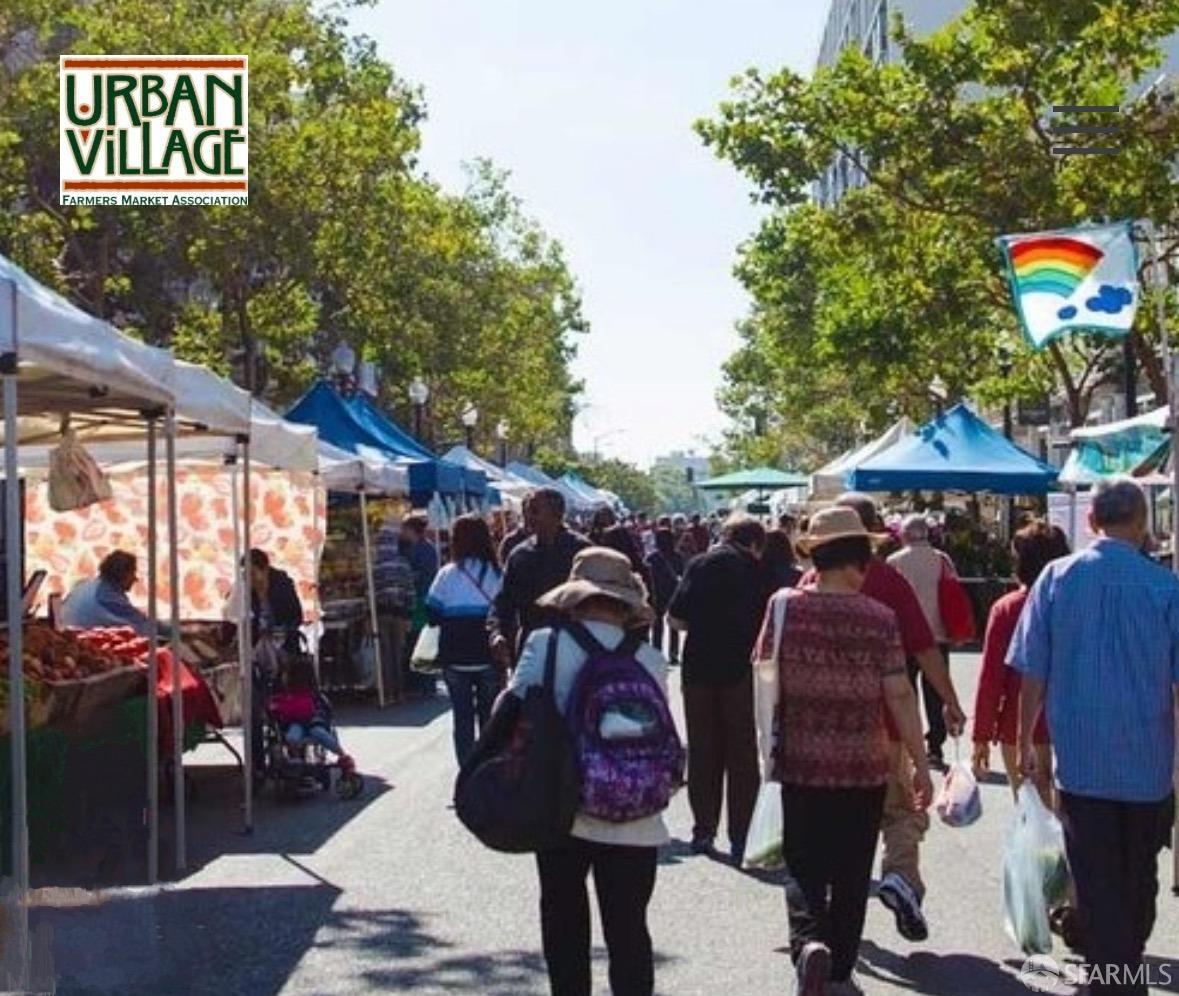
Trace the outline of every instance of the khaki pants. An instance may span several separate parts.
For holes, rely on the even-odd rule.
[[[903,876],[915,890],[919,900],[924,898],[925,887],[920,874],[919,861],[920,844],[929,826],[928,812],[915,810],[912,786],[913,765],[904,745],[898,742],[889,742],[890,774],[885,800],[881,831],[883,842],[882,877],[894,872]]]

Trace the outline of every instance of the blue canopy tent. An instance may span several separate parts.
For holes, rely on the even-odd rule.
[[[981,419],[965,404],[958,405],[894,445],[860,464],[847,475],[847,485],[856,491],[889,492],[911,490],[986,492],[1008,495],[1045,494],[1057,479],[1057,470],[1015,445]]]
[[[459,468],[443,463],[415,444],[412,448],[406,447],[361,421],[340,395],[325,382],[319,381],[288,411],[286,417],[291,421],[315,426],[319,432],[319,438],[351,453],[361,454],[365,448],[374,449],[385,455],[409,461],[409,489],[415,501],[436,493],[455,495],[463,491],[463,475]]]
[[[386,441],[388,446],[412,458],[431,460],[442,466],[457,469],[461,481],[455,490],[476,499],[482,499],[487,494],[487,476],[483,471],[470,468],[441,459],[399,426],[376,406],[367,395],[357,394],[344,402],[360,424]]]
[[[511,474],[536,486],[552,488],[560,492],[565,499],[568,510],[574,512],[586,512],[592,510],[593,504],[577,490],[564,481],[551,478],[538,469],[529,465],[518,462],[510,462],[505,469]]]
[[[606,496],[575,473],[569,472],[562,476],[560,480],[570,488],[578,493],[592,507],[610,507],[613,503]]]

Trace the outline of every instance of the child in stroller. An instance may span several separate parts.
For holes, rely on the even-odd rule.
[[[309,656],[291,653],[282,664],[277,679],[278,685],[267,698],[268,732],[267,766],[282,788],[297,791],[301,784],[316,782],[325,789],[330,784],[332,768],[339,769],[337,790],[342,798],[354,798],[363,789],[363,777],[356,772],[354,760],[343,750],[332,724],[330,703],[318,689],[313,666]],[[335,755],[335,764],[327,763],[327,751]]]

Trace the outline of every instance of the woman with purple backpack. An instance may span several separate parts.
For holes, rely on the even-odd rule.
[[[595,546],[576,555],[569,581],[544,595],[537,604],[560,613],[562,623],[530,634],[508,687],[517,695],[543,683],[546,665],[552,663],[554,700],[568,727],[581,770],[582,802],[567,839],[538,853],[542,942],[553,996],[591,996],[591,924],[586,879],[592,870],[608,955],[611,992],[628,996],[650,996],[654,990],[654,960],[646,913],[656,880],[658,848],[670,841],[662,813],[683,778],[683,750],[666,702],[667,663],[660,653],[641,639],[636,628],[653,620],[645,588],[626,555]]]

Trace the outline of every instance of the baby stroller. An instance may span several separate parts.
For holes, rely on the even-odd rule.
[[[328,749],[308,735],[293,743],[288,735],[290,725],[281,722],[271,707],[271,700],[278,687],[278,677],[283,669],[305,661],[294,662],[289,659],[293,652],[264,639],[261,643],[269,643],[271,652],[256,653],[254,660],[255,691],[261,707],[262,761],[261,779],[273,783],[280,798],[293,799],[333,789],[339,798],[349,800],[358,797],[364,789],[364,777],[349,764],[342,763],[340,757],[330,761]],[[316,718],[309,725],[321,725],[335,735],[331,702],[315,687]],[[306,659],[305,649],[298,652]]]

